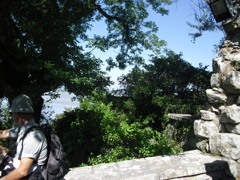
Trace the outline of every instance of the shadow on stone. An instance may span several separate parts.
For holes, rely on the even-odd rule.
[[[212,177],[212,180],[235,180],[235,179],[229,167],[229,165],[227,161],[219,160],[217,160],[211,163],[205,163],[206,174],[211,177]]]

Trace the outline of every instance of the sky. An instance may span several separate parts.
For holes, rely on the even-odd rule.
[[[220,39],[224,36],[222,32],[205,32],[202,37],[198,38],[194,44],[192,41],[192,37],[188,34],[190,33],[196,32],[188,26],[186,22],[194,22],[194,16],[192,8],[193,2],[197,2],[199,0],[178,0],[178,2],[173,4],[169,6],[164,7],[169,10],[169,15],[163,16],[154,12],[150,10],[149,19],[155,22],[159,28],[158,35],[159,39],[165,40],[167,43],[167,47],[177,53],[183,53],[183,59],[189,62],[193,67],[199,67],[199,63],[202,63],[204,65],[209,65],[208,70],[212,71],[212,59],[218,56],[214,51],[214,44],[219,44]],[[115,83],[118,77],[129,72],[132,67],[130,67],[125,70],[114,69],[110,72],[108,74]],[[98,50],[94,50],[93,52],[95,56],[101,59],[106,59],[111,56],[116,56],[116,50],[111,50],[104,53]],[[102,23],[96,23],[92,29],[90,35],[102,33],[106,32],[106,26]],[[116,89],[118,86],[116,82],[112,88]]]

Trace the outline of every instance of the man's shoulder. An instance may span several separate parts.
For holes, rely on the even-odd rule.
[[[28,130],[26,130],[25,134],[26,132],[25,138],[32,138],[30,137],[44,139],[46,138],[44,132],[42,131],[40,126],[31,126],[31,128],[30,126]]]

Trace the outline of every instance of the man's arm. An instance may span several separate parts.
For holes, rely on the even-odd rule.
[[[0,180],[18,180],[28,175],[28,173],[34,161],[34,159],[28,158],[22,158],[20,162],[20,166],[7,175],[1,178]]]
[[[5,139],[10,137],[9,132],[9,130],[0,130],[0,139]]]

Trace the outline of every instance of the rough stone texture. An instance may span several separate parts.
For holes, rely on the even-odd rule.
[[[223,58],[221,57],[217,57],[213,59],[212,64],[213,69],[214,73],[217,73],[222,71],[222,69],[224,69],[225,64]],[[224,53],[223,51],[222,53]]]
[[[218,104],[214,104],[206,103],[206,110],[209,111],[214,112],[217,116],[220,112],[219,107],[221,106]]]
[[[230,71],[222,81],[222,85],[223,89],[230,93],[235,94],[236,94],[240,93],[240,72],[238,71],[232,71],[231,73]]]
[[[232,54],[228,54],[225,56],[225,60],[232,61],[239,61],[240,59],[240,55],[235,53],[230,53]]]
[[[239,42],[232,42],[228,40],[226,40],[226,42],[225,40],[221,46],[220,46],[221,48],[219,52],[219,55],[224,58],[225,61],[236,61],[236,62],[240,60],[240,56],[238,52],[239,50]]]
[[[194,132],[197,137],[208,138],[209,138],[216,133],[219,133],[219,127],[212,121],[196,120],[195,119],[194,126]]]
[[[218,104],[222,103],[225,103],[227,99],[227,96],[223,93],[219,93],[221,92],[211,89],[207,89],[206,91],[209,104],[210,103],[214,103],[212,104],[216,103]]]
[[[231,105],[233,106],[227,106],[225,110],[226,111],[223,111],[220,117],[220,122],[223,123],[229,123],[236,124],[240,123],[240,107],[236,105]]]
[[[239,105],[240,105],[240,97],[238,97],[237,100],[236,104]]]
[[[215,134],[209,138],[210,152],[216,154],[221,155],[225,157],[228,157],[234,160],[236,160],[240,159],[240,135],[233,134],[227,133],[217,133],[219,134]]]
[[[224,124],[225,126],[226,131],[229,133],[239,134],[240,136],[240,124]]]
[[[225,105],[227,106],[235,104],[237,104],[237,100],[239,96],[240,95],[234,94],[236,95],[230,94],[227,95],[227,100]]]
[[[213,74],[212,74],[210,82],[211,83],[211,87],[214,88],[219,88],[220,86],[220,81],[219,74],[217,73]]]
[[[209,144],[209,140],[208,139],[198,138],[197,137],[196,143],[196,147],[202,151],[205,152],[209,152],[210,151]]]
[[[171,118],[170,119],[176,120],[182,122],[186,122],[193,123],[195,119],[200,118],[198,116],[194,116],[190,114],[178,114],[170,113],[167,115]]]
[[[204,110],[200,110],[201,115],[201,119],[203,120],[210,121],[215,121],[217,118],[216,114],[212,112]]]
[[[94,166],[90,166],[79,168],[72,168],[71,170],[65,177],[66,180],[133,180],[160,180],[175,179],[173,180],[182,179],[187,180],[220,179],[233,180],[240,175],[240,166],[236,162],[231,160],[227,158],[210,156],[205,154],[198,150],[192,150],[194,151],[189,151],[175,155],[169,156],[163,156],[149,157],[144,159],[140,159],[104,164]]]
[[[213,69],[214,73],[211,78],[211,86],[213,89],[206,90],[208,101],[205,109],[211,113],[201,110],[201,120],[196,120],[194,123],[194,129],[195,133],[199,138],[196,144],[197,147],[203,151],[226,157],[230,159],[232,164],[240,164],[240,62],[240,25],[238,28],[232,27],[232,23],[227,23],[225,27],[228,33],[227,38],[220,47],[219,53],[220,57],[214,58],[213,61]],[[235,172],[239,171],[238,166],[235,166]],[[215,119],[212,113],[216,115],[216,120],[210,121],[211,119]],[[219,127],[219,132],[216,131],[217,127]],[[240,23],[240,18],[238,18],[238,22]]]

